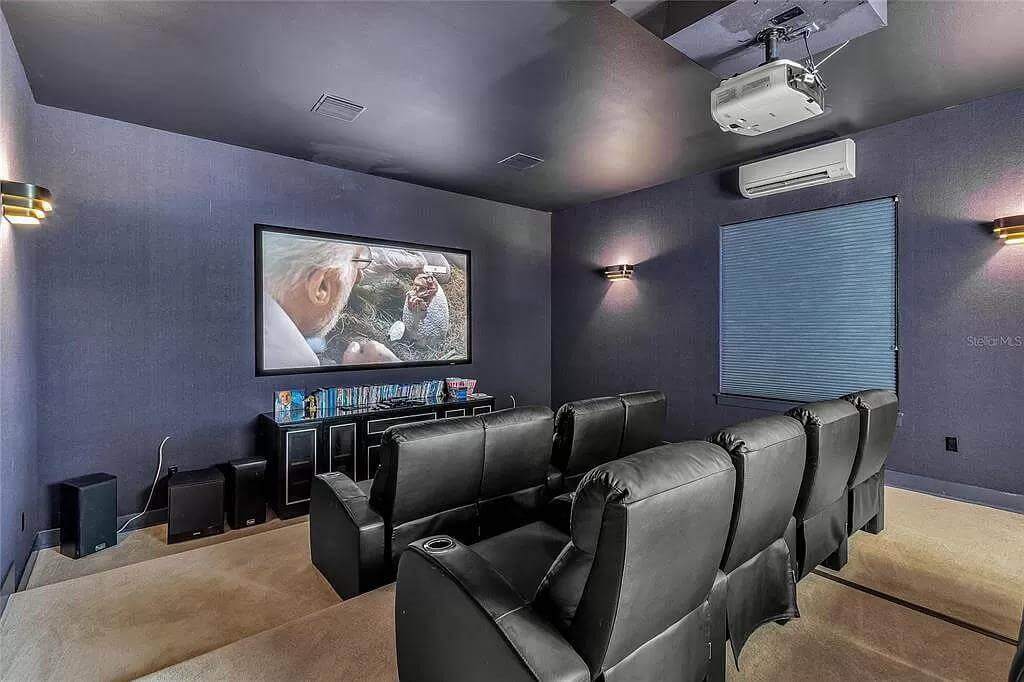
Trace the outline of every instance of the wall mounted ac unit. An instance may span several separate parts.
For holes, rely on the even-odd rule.
[[[856,177],[855,144],[853,140],[846,139],[740,166],[739,171],[739,188],[743,197],[754,198]]]

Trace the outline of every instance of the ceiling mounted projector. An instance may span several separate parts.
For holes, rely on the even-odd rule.
[[[660,2],[656,0],[613,0],[613,6],[701,66],[724,79],[711,94],[712,117],[723,131],[752,136],[770,132],[825,113],[824,92],[828,88],[818,71],[822,65],[852,40],[887,25],[887,0],[714,0],[706,2]]]
[[[763,134],[822,114],[824,110],[824,87],[816,75],[803,65],[783,58],[765,64],[743,74],[727,79],[711,92],[712,117],[723,131],[752,136]]]

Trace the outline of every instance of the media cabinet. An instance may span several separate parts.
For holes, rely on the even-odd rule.
[[[421,405],[397,407],[369,407],[321,412],[317,417],[307,417],[301,413],[281,414],[265,413],[259,416],[257,453],[267,459],[268,496],[271,506],[279,517],[288,518],[308,513],[311,483],[316,474],[335,471],[344,473],[357,482],[372,478],[379,465],[382,433],[392,425],[487,413],[494,409],[494,398],[490,396],[477,396],[463,401],[426,401]]]

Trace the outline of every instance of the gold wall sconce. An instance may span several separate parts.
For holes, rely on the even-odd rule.
[[[605,278],[611,281],[627,280],[632,278],[635,268],[635,266],[631,264],[619,264],[617,265],[608,266],[603,269],[603,274]]]
[[[0,199],[2,199],[2,213],[4,218],[12,224],[19,225],[38,225],[53,211],[52,198],[50,191],[45,188],[26,183],[7,181],[1,181],[0,186]]]
[[[1007,244],[1024,244],[1024,214],[1021,215],[1011,216],[995,219],[993,229],[994,233]]]

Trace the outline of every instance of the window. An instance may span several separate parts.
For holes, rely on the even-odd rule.
[[[723,226],[720,231],[720,389],[723,394],[804,402],[833,398],[864,388],[896,388],[897,341],[896,198],[888,198]]]

